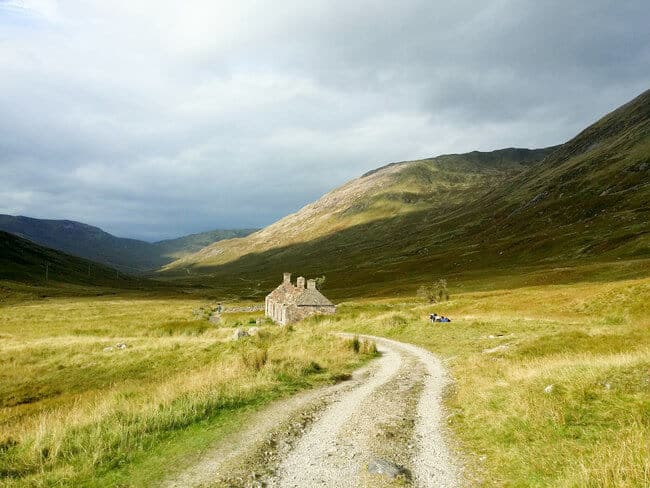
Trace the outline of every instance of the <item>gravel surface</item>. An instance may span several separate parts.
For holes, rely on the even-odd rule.
[[[432,487],[457,487],[460,483],[459,470],[446,444],[441,403],[444,389],[448,381],[440,361],[428,351],[415,346],[377,337],[362,337],[376,342],[381,356],[367,367],[355,372],[351,381],[309,392],[275,404],[259,413],[248,428],[234,435],[209,452],[189,470],[164,485],[170,487],[208,486],[297,488],[318,487],[380,487],[403,486]],[[392,468],[377,470],[378,465]]]
[[[358,474],[363,466],[361,456],[366,444],[362,431],[368,418],[361,411],[364,400],[390,380],[397,372],[401,363],[401,356],[394,349],[383,349],[379,365],[367,381],[343,395],[326,410],[324,414],[303,437],[280,467],[280,478],[270,486],[289,487],[308,487],[315,486],[352,487],[357,485]],[[350,421],[354,428],[342,429]]]

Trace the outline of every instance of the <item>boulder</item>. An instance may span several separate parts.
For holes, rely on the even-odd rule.
[[[394,479],[400,475],[404,473],[404,469],[396,464],[380,458],[372,458],[368,464],[368,471],[369,473],[388,477],[390,479]]]
[[[241,338],[249,336],[249,333],[246,331],[240,328],[239,328],[235,330],[233,334],[233,340],[238,340]]]
[[[484,354],[490,354],[499,352],[504,351],[509,349],[509,344],[504,344],[493,347],[493,348],[485,349],[481,352]]]

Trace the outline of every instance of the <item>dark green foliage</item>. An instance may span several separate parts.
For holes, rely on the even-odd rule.
[[[316,278],[315,279],[316,287],[318,290],[322,290],[325,284],[326,280],[326,276],[324,275],[321,276]]]
[[[358,336],[354,336],[354,338],[349,341],[349,347],[356,353],[360,352],[361,343]]]

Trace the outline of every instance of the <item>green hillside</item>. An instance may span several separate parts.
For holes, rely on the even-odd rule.
[[[258,229],[235,229],[233,230],[216,230],[192,234],[174,239],[163,240],[153,243],[161,255],[170,260],[177,259],[189,254],[194,253],[211,244],[218,241],[248,236]]]
[[[154,243],[133,239],[116,237],[99,228],[75,221],[38,219],[22,216],[0,215],[0,230],[14,234],[50,248],[105,264],[129,273],[137,273],[158,268],[188,253],[194,252],[211,243],[223,239],[247,235],[255,230],[217,230]]]
[[[44,247],[27,240],[6,232],[0,231],[0,280],[44,286],[57,286],[61,284],[71,284],[87,286],[107,286],[119,288],[128,288],[141,285],[144,281],[119,272],[104,265]]]
[[[557,147],[535,151],[513,150],[447,156],[390,165],[353,180],[297,212],[246,238],[218,242],[167,266],[162,276],[208,282],[227,291],[261,295],[284,270],[326,276],[328,290],[345,296],[371,292],[380,288],[411,289],[431,277],[478,273],[499,273],[502,269],[520,267],[558,267],[577,263],[650,258],[650,90],[584,130],[573,139]]]
[[[180,259],[166,267],[168,271],[225,264],[251,253],[259,253],[291,245],[304,244],[339,233],[368,225],[375,225],[395,216],[406,217],[426,210],[434,215],[445,215],[458,206],[479,198],[496,185],[501,184],[544,158],[553,148],[536,150],[518,149],[506,149],[488,153],[476,152],[459,155],[447,155],[424,160],[394,163],[368,173],[328,193],[315,202],[263,229],[245,238],[218,242],[206,247],[199,252]]]

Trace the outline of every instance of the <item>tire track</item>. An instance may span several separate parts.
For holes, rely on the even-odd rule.
[[[460,471],[446,443],[442,404],[444,390],[449,381],[442,364],[433,354],[419,347],[380,337],[359,336],[363,339],[375,341],[382,355],[368,366],[355,372],[351,381],[305,393],[273,405],[258,414],[249,428],[234,435],[206,454],[196,465],[163,486],[170,487],[207,486],[297,488],[323,487],[327,488],[408,486],[427,487],[455,487],[459,485]],[[402,468],[401,475],[396,479],[368,471],[369,464],[376,456]]]

